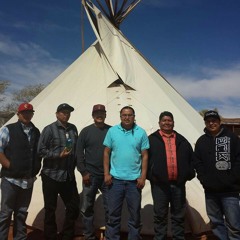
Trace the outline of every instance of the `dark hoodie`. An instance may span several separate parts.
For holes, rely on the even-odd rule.
[[[149,151],[148,172],[147,177],[150,181],[154,181],[157,184],[162,184],[169,185],[167,165],[167,160],[165,146],[164,142],[160,134],[158,129],[156,132],[152,133],[149,137],[150,147]],[[178,174],[177,179],[177,184],[180,185],[185,184],[186,181],[190,180],[195,177],[195,172],[193,166],[193,151],[191,146],[189,142],[180,134],[175,131],[176,137],[176,145],[177,167]]]
[[[220,193],[229,192],[240,192],[240,139],[233,133],[229,130],[222,127],[220,133],[215,137],[210,135],[206,128],[204,129],[205,133],[197,140],[195,148],[194,159],[194,163],[198,178],[206,192],[216,192]]]

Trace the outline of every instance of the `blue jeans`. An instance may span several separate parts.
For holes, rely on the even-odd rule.
[[[91,239],[95,239],[95,229],[93,224],[94,218],[94,206],[96,195],[99,189],[102,192],[104,209],[105,211],[105,224],[107,223],[108,217],[107,219],[108,214],[107,195],[107,187],[104,183],[104,177],[91,175],[90,179],[91,181],[91,185],[87,186],[83,183],[82,197],[82,201],[81,212],[83,223],[84,228],[83,231],[85,238],[85,239],[89,240]]]
[[[22,240],[27,239],[27,235],[26,220],[28,212],[27,211],[31,200],[33,188],[23,189],[11,183],[3,177],[1,183],[1,200],[0,223],[0,240],[8,240],[8,234],[11,221],[12,214],[14,213],[13,234],[14,240]]]
[[[62,240],[69,240],[73,239],[74,235],[75,221],[79,214],[79,197],[77,188],[75,180],[63,182],[58,182],[50,178],[43,173],[41,174],[42,180],[42,185],[44,200],[45,217],[44,220],[44,232],[45,240],[57,240],[57,228],[55,210],[56,212],[58,195],[62,198],[65,206],[65,219],[63,228],[62,233]]]
[[[106,240],[120,240],[121,220],[121,215],[124,198],[126,201],[129,213],[128,228],[129,229],[128,238],[130,240],[137,240],[141,239],[140,233],[141,229],[141,221],[140,217],[141,203],[141,189],[138,189],[136,185],[137,181],[128,181],[113,179],[113,182],[111,186],[109,186],[108,193],[108,202],[109,218],[106,227]]]
[[[151,183],[151,189],[153,201],[154,209],[154,229],[155,233],[154,240],[163,240],[167,239],[168,216],[169,206],[169,202],[170,204],[171,222],[173,239],[181,240],[184,239],[184,225],[186,206],[186,198],[185,185],[179,186],[175,184],[165,185],[160,186],[152,182]]]
[[[205,193],[206,207],[207,213],[211,223],[213,234],[221,240],[240,240],[240,200],[239,193]]]

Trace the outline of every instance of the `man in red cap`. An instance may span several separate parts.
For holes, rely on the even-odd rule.
[[[0,239],[4,240],[8,239],[8,234],[12,216],[14,216],[13,231],[14,239],[27,239],[26,222],[25,224],[28,212],[27,212],[31,199],[34,181],[36,180],[36,175],[39,171],[41,166],[41,160],[37,155],[37,146],[40,134],[39,130],[34,125],[31,121],[34,114],[33,106],[29,103],[22,103],[18,108],[17,116],[19,120],[15,123],[7,125],[0,130],[0,162],[2,166],[1,173],[1,200],[0,223]]]
[[[81,213],[83,222],[83,232],[86,240],[95,240],[95,231],[93,223],[94,217],[94,211],[93,211],[96,195],[99,189],[103,194],[103,203],[105,210],[105,221],[107,221],[107,202],[106,187],[104,183],[103,158],[103,152],[104,150],[103,141],[107,132],[110,127],[109,125],[105,124],[106,113],[105,106],[101,104],[97,104],[93,106],[92,115],[94,123],[82,129],[79,135],[77,143],[77,148],[76,152],[77,158],[77,167],[80,172],[82,176],[82,186],[83,184]]]

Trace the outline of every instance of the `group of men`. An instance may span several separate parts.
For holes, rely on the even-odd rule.
[[[3,127],[0,131],[0,162],[2,166],[1,179],[0,239],[4,240],[8,238],[9,225],[13,214],[13,230],[14,240],[27,239],[26,224],[27,212],[31,199],[36,174],[41,170],[42,186],[44,201],[45,216],[44,221],[44,235],[46,240],[73,239],[74,233],[74,225],[80,211],[84,227],[83,232],[86,240],[95,240],[94,217],[94,203],[98,190],[102,192],[106,226],[105,239],[110,240],[120,240],[121,216],[124,199],[129,213],[128,228],[128,240],[141,240],[141,204],[142,192],[147,178],[150,182],[153,201],[155,240],[167,239],[168,217],[170,204],[171,226],[173,239],[179,240],[184,239],[184,226],[186,206],[186,194],[185,183],[195,177],[195,172],[205,191],[206,207],[214,235],[222,240],[240,239],[240,208],[239,204],[240,182],[240,140],[236,135],[222,127],[220,117],[216,111],[207,111],[204,116],[205,126],[205,133],[197,140],[194,153],[189,141],[174,129],[174,115],[166,110],[159,115],[159,129],[147,136],[146,131],[136,124],[134,109],[127,105],[120,110],[120,123],[111,127],[105,123],[106,115],[105,105],[100,104],[94,105],[92,110],[93,124],[82,129],[79,135],[76,126],[68,122],[74,108],[66,103],[60,104],[57,108],[56,113],[57,121],[45,127],[41,134],[31,121],[34,113],[33,106],[28,103],[22,103],[18,109],[18,122]],[[65,205],[65,221],[60,237],[57,233],[57,229],[55,212],[59,194]],[[76,166],[82,177],[82,200],[80,205],[74,170]]]

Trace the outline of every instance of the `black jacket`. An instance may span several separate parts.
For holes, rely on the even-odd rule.
[[[194,164],[197,172],[197,176],[206,192],[217,192],[221,193],[228,192],[240,192],[240,139],[233,133],[229,129],[222,128],[221,132],[215,138],[210,135],[205,128],[205,134],[198,139],[196,143],[194,157]]]
[[[153,181],[158,184],[162,184],[169,185],[167,166],[167,162],[165,146],[164,142],[158,130],[150,135],[149,138],[150,145],[149,154],[148,171],[147,178],[151,181]],[[193,151],[191,146],[189,142],[180,134],[175,131],[176,135],[176,149],[177,163],[178,171],[177,184],[180,185],[185,184],[186,181],[190,180],[195,177],[195,172],[193,166]]]
[[[1,171],[1,176],[9,177],[14,178],[30,178],[35,176],[39,171],[41,167],[41,158],[37,154],[37,146],[40,134],[39,130],[31,123],[32,126],[31,139],[29,143],[28,138],[24,132],[20,121],[16,122],[17,123],[10,124],[6,126],[9,131],[10,140],[8,144],[4,150],[4,153],[10,162],[10,166],[8,169],[3,167]]]

